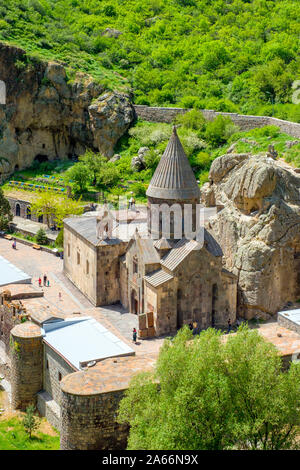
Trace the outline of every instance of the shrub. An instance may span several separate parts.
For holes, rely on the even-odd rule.
[[[63,229],[61,229],[58,234],[55,241],[55,246],[58,247],[63,247],[64,241],[64,234]]]
[[[206,129],[205,133],[205,137],[209,143],[213,146],[219,146],[227,142],[227,138],[226,133],[226,129],[230,125],[232,125],[232,122],[230,118],[219,115],[212,121],[208,123]]]
[[[46,245],[47,243],[47,236],[45,230],[42,228],[40,228],[37,233],[35,237],[36,242],[42,245]]]

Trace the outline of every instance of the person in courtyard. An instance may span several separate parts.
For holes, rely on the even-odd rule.
[[[137,336],[137,333],[136,328],[133,328],[133,341],[136,345]]]
[[[61,302],[62,299],[62,295],[60,291],[59,293],[59,299]]]
[[[39,284],[39,287],[41,287],[42,281],[40,276],[38,280]]]
[[[51,286],[50,285],[49,278],[47,281],[47,287]]]
[[[43,277],[43,282],[44,286],[46,286],[47,278],[46,273]]]
[[[14,239],[12,244],[12,248],[15,249],[16,249],[16,239]]]

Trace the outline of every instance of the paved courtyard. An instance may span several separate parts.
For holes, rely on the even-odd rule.
[[[163,338],[158,338],[143,340],[139,340],[137,345],[132,344],[132,329],[138,326],[137,316],[128,312],[119,304],[102,307],[94,307],[90,302],[66,277],[63,273],[63,260],[49,253],[42,251],[37,251],[30,247],[17,242],[17,249],[13,250],[9,241],[0,237],[0,255],[4,257],[32,277],[32,285],[35,290],[44,290],[44,297],[26,301],[29,310],[31,302],[36,311],[40,303],[42,310],[46,306],[56,314],[61,313],[64,317],[76,314],[92,316],[94,318],[113,333],[131,346],[135,350],[137,355],[146,354],[156,355],[163,342]],[[40,288],[38,281],[39,277],[43,277],[45,273],[50,281],[50,286]]]

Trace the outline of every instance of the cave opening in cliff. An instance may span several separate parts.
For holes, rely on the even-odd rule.
[[[39,154],[34,158],[34,161],[36,161],[40,163],[46,162],[50,160],[49,159],[47,155],[43,155]]]

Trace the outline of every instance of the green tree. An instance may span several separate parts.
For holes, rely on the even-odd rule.
[[[33,432],[38,429],[39,425],[39,423],[38,419],[35,415],[35,405],[31,405],[26,408],[26,413],[23,419],[23,425],[26,432],[31,440],[32,434]]]
[[[154,373],[142,373],[135,377],[120,404],[118,421],[130,424],[129,449],[187,450],[200,449],[288,449],[297,448],[297,433],[299,439],[300,377],[300,364],[292,364],[288,372],[282,372],[282,361],[273,345],[264,341],[257,331],[241,326],[236,335],[229,335],[225,343],[224,336],[212,329],[203,332],[194,340],[190,331],[186,327],[179,331],[173,340],[165,340],[160,352]]]
[[[12,221],[13,217],[8,200],[5,197],[2,189],[0,187],[0,230],[6,230],[8,227],[9,222]]]
[[[55,217],[58,197],[59,196],[50,191],[45,191],[38,194],[35,198],[31,205],[31,212],[37,216],[37,217],[42,216],[46,218],[46,223],[49,228]]]
[[[87,190],[88,183],[91,182],[91,175],[88,166],[83,162],[78,162],[73,165],[68,171],[68,177],[70,177],[73,183],[73,187],[76,193],[82,194],[83,192]]]
[[[89,150],[88,149],[84,155],[79,157],[79,162],[81,162],[85,164],[88,169],[90,173],[90,178],[92,182],[93,185],[97,184],[96,183],[96,179],[97,175],[99,172],[101,167],[105,166],[106,163],[107,165],[107,158],[100,154],[97,154]]]
[[[42,228],[40,228],[36,234],[35,238],[37,243],[38,243],[42,245],[46,245],[47,243],[47,236],[45,230]]]

